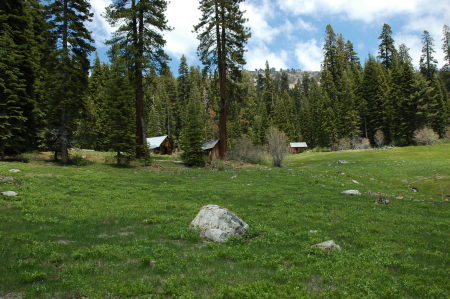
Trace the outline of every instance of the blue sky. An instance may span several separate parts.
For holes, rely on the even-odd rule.
[[[378,38],[383,22],[391,25],[396,46],[404,43],[409,46],[414,65],[418,66],[421,48],[421,36],[424,30],[428,30],[434,39],[437,59],[440,67],[443,65],[442,38],[442,28],[444,24],[450,25],[450,0],[444,0],[248,0],[242,4],[242,9],[246,11],[246,16],[249,20],[247,26],[251,28],[252,36],[248,43],[246,57],[247,62],[246,69],[263,68],[267,59],[271,67],[278,69],[292,68],[306,70],[320,70],[325,27],[328,23],[332,25],[336,33],[342,33],[344,37],[352,42],[363,63],[370,54],[377,55]],[[171,67],[175,74],[180,57],[183,53],[188,59],[190,65],[200,65],[196,56],[197,40],[192,28],[198,21],[200,14],[198,10],[198,0],[170,0],[167,12],[168,22],[175,30],[165,34],[167,42],[166,51],[172,59]],[[96,42],[97,51],[103,60],[107,60],[106,55],[107,48],[104,44],[114,30],[107,23],[102,16],[105,7],[110,4],[112,0],[91,0],[95,20],[88,25]]]

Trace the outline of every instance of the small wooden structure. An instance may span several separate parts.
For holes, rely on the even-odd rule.
[[[213,140],[206,142],[202,145],[202,149],[204,150],[208,157],[208,162],[210,162],[215,159],[219,158],[219,144],[220,140],[218,139],[214,140]]]
[[[173,151],[174,148],[172,140],[166,135],[162,136],[147,138],[147,143],[149,147],[154,153],[164,155],[171,155]]]
[[[307,150],[308,148],[306,142],[292,142],[294,143],[290,143],[290,151],[292,154],[296,154],[301,153]]]

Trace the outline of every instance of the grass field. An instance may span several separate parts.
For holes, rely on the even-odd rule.
[[[86,166],[62,166],[39,160],[28,163],[0,162],[0,191],[12,190],[20,194],[13,198],[0,197],[0,296],[36,298],[196,298],[201,297],[224,298],[294,298],[311,297],[334,298],[448,298],[450,291],[450,207],[447,203],[450,195],[450,144],[432,146],[323,153],[307,153],[287,157],[284,168],[276,168],[266,165],[227,165],[224,170],[204,169],[188,169],[170,159],[157,157],[154,166],[120,168],[102,163],[102,153],[87,153],[96,163]],[[224,244],[207,243],[189,229],[189,224],[202,206],[208,204],[218,204],[234,212],[251,226],[244,238],[235,238]],[[324,252],[310,246],[331,239],[342,247],[342,252]],[[378,192],[383,193],[392,201],[390,205],[375,204]],[[358,189],[362,196],[351,196],[339,194],[345,189]],[[350,164],[337,164],[336,160],[348,160]],[[12,168],[21,169],[19,173],[8,172]],[[418,192],[409,191],[413,186]]]

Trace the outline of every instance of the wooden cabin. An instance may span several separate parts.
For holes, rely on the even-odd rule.
[[[296,154],[301,153],[307,150],[308,148],[306,142],[292,142],[294,143],[290,143],[290,151],[292,154]]]
[[[219,158],[219,139],[215,139],[217,140],[213,140],[206,142],[202,145],[202,149],[204,150],[208,157],[208,162],[210,162],[215,159]]]
[[[165,136],[162,136],[147,138],[147,143],[150,149],[151,150],[156,154],[167,155],[171,155],[174,149],[174,146],[172,140],[167,135],[163,135]]]

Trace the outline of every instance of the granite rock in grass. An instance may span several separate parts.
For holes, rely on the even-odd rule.
[[[357,190],[344,190],[346,191],[342,191],[341,194],[350,195],[361,195],[361,193]]]
[[[240,218],[226,209],[217,205],[207,205],[202,208],[191,223],[191,227],[198,230],[202,236],[215,242],[226,242],[230,236],[241,236],[247,231],[249,226]]]
[[[335,162],[338,164],[349,164],[352,163],[346,160],[339,160]]]
[[[2,194],[0,195],[9,197],[16,196],[19,194],[13,191],[5,191],[0,193]]]
[[[10,169],[9,172],[16,173],[21,172],[21,170],[17,169]]]
[[[323,242],[313,245],[313,247],[316,247],[326,251],[335,251],[333,250],[341,251],[341,247],[332,240],[328,240],[328,241]]]

